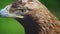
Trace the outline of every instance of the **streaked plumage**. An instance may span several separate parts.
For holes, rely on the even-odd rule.
[[[17,1],[11,4],[10,8],[8,12],[9,12],[9,14],[16,15],[12,17],[20,16],[18,18],[20,18],[21,15],[22,17],[24,17],[24,18],[22,18],[22,23],[24,21],[25,22],[25,20],[28,21],[28,23],[31,23],[28,21],[28,19],[30,19],[29,17],[33,18],[31,20],[35,21],[33,23],[36,23],[36,26],[38,24],[38,31],[35,32],[38,32],[38,34],[60,34],[60,23],[59,20],[55,16],[53,16],[53,14],[51,14],[51,12],[41,3],[38,0],[32,0],[31,2],[30,0],[26,0],[25,2],[24,0],[17,0]],[[25,25],[25,26],[31,26],[31,25]],[[33,34],[32,32],[31,34]],[[33,27],[30,27],[33,28]],[[34,29],[31,29],[34,30]],[[20,3],[20,2],[22,2]],[[24,11],[24,10],[26,10]],[[19,14],[20,13],[20,14]],[[28,16],[28,17],[27,16]],[[27,19],[28,18],[28,19]],[[24,19],[25,19],[25,20]],[[27,19],[27,20],[26,19]],[[27,23],[26,23],[27,24]],[[33,24],[32,24],[33,25]],[[34,27],[35,27],[35,26]],[[30,31],[29,31],[30,32]],[[34,34],[35,34],[35,33]]]

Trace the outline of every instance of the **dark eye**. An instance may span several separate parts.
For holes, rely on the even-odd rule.
[[[26,12],[26,9],[21,9],[21,12]]]

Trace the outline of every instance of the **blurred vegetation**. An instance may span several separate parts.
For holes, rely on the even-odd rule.
[[[25,32],[23,26],[15,20],[14,19],[6,18],[8,19],[4,18],[0,18],[0,34],[25,34]]]
[[[0,0],[0,9],[4,8],[5,6],[15,1],[16,0]]]

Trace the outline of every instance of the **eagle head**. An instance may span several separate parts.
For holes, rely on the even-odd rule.
[[[38,5],[39,6],[39,4],[37,2],[37,0],[16,0],[16,1],[8,5],[4,8],[1,10],[0,11],[0,16],[5,17],[13,17],[24,18],[24,15],[26,15],[32,11],[32,10],[39,9]]]

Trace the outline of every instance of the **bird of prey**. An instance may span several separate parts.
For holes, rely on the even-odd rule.
[[[16,21],[17,19],[20,23],[21,21],[21,23],[24,27],[26,32],[26,34],[60,34],[60,23],[58,19],[45,7],[42,3],[37,0],[16,0],[16,1],[8,5],[0,11],[0,16],[5,17],[11,17],[16,18]]]

